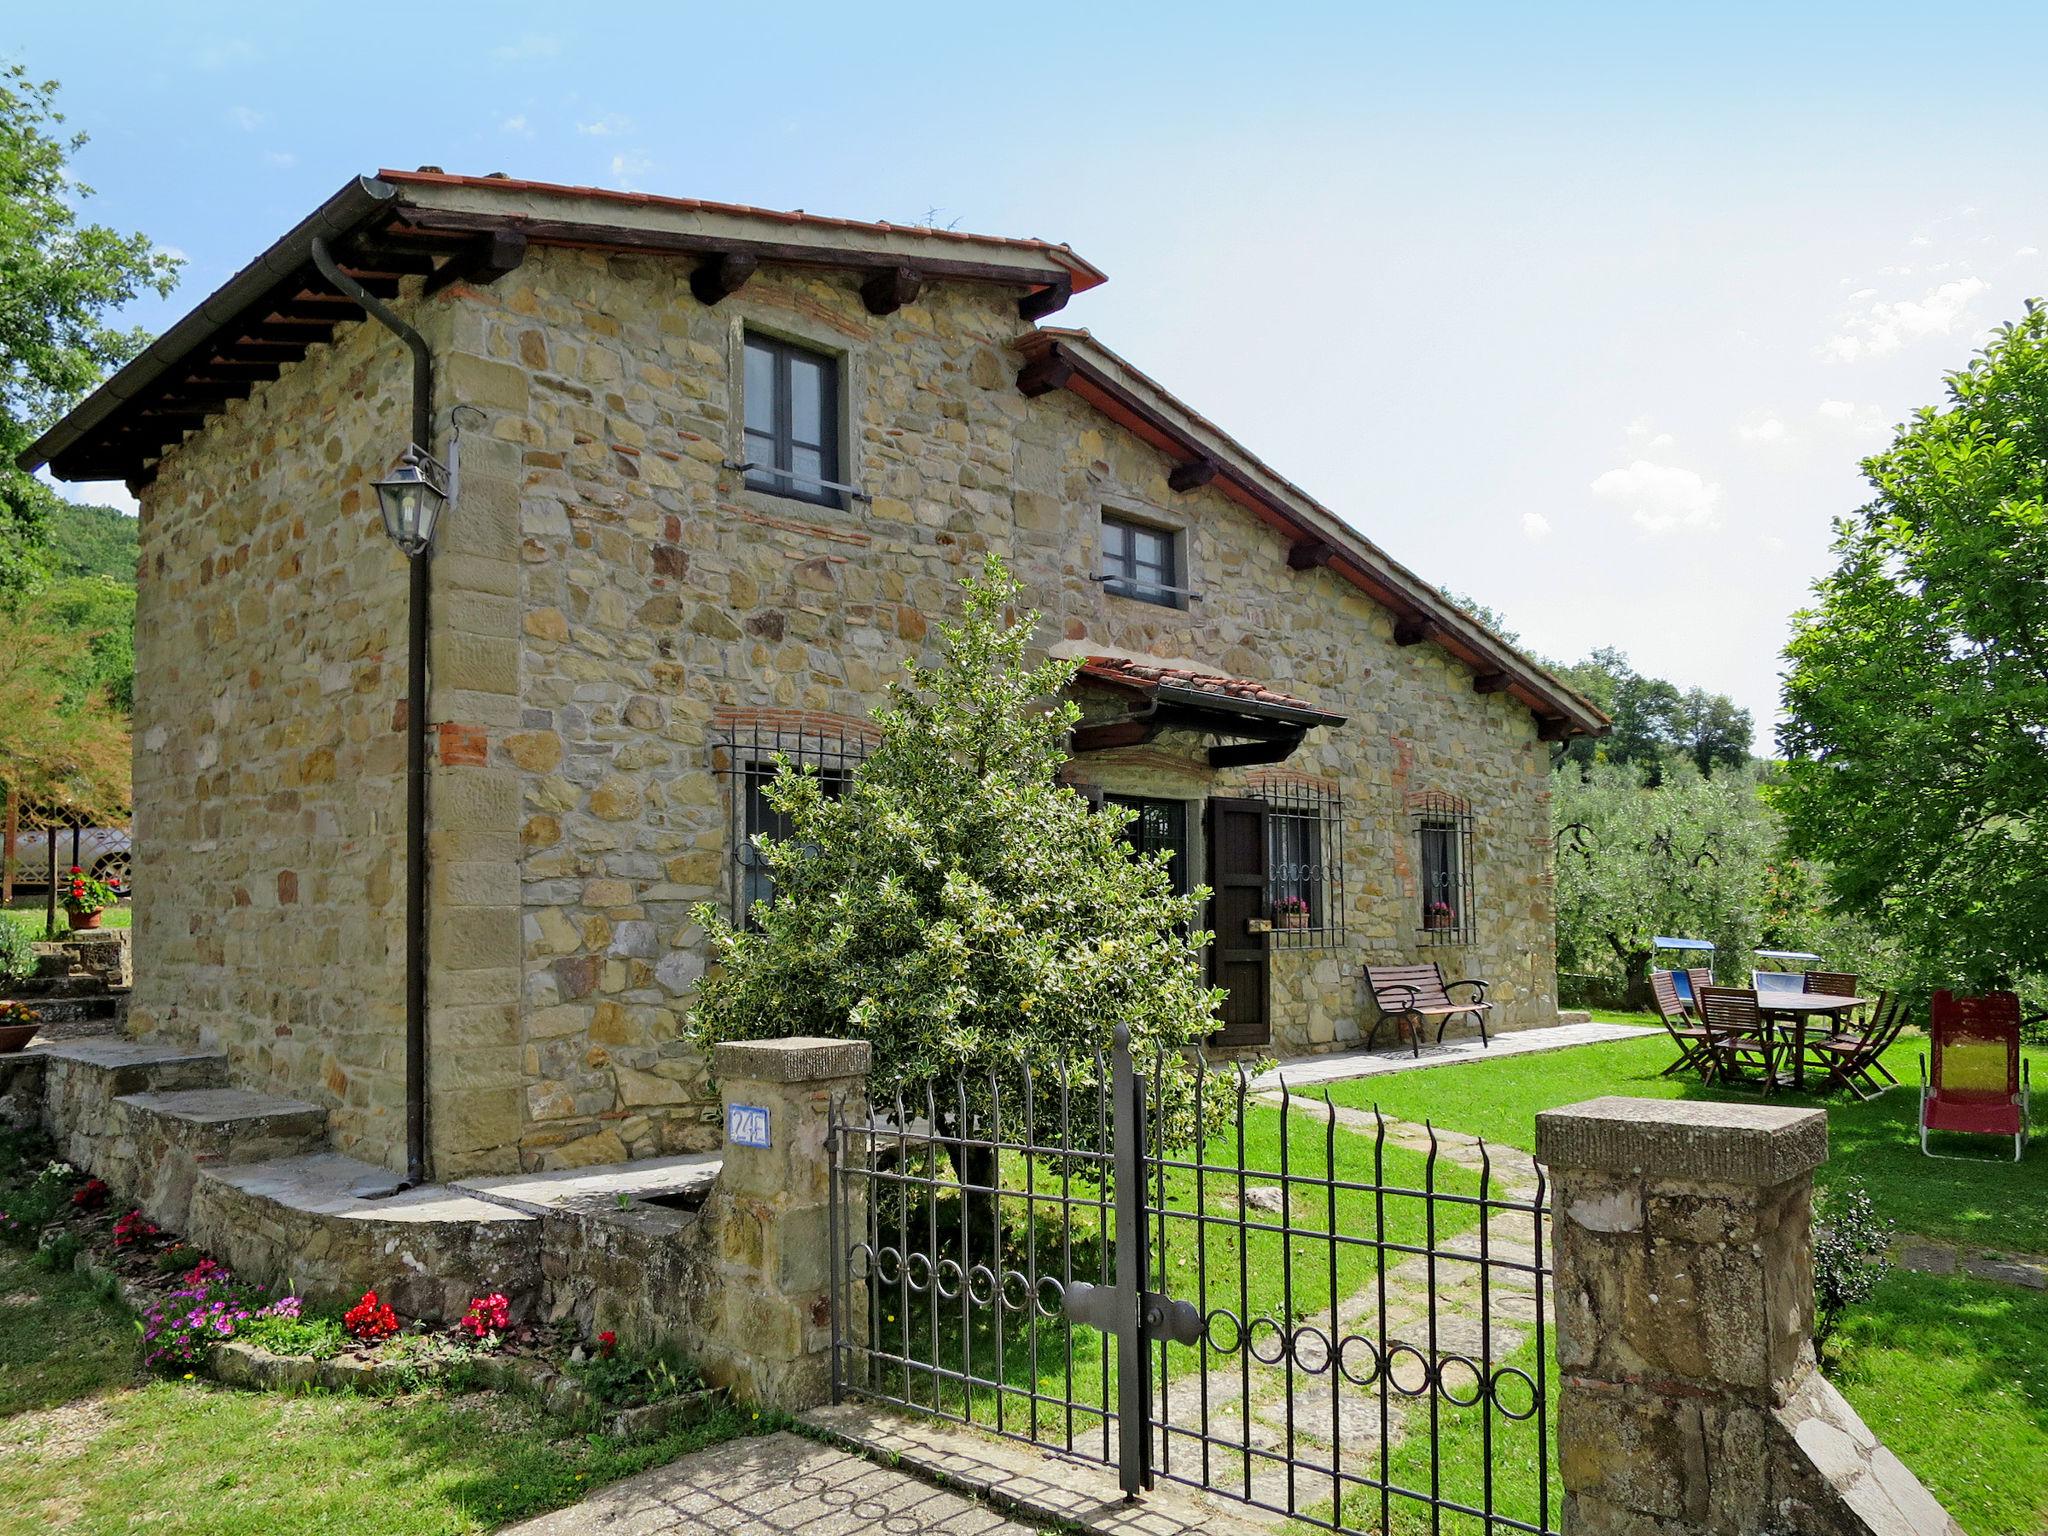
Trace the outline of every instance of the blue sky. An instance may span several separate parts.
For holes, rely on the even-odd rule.
[[[423,164],[645,190],[1067,240],[1112,278],[1066,311],[1417,569],[1500,608],[1534,650],[1566,659],[1614,643],[1649,671],[1728,692],[1769,721],[1787,619],[1826,564],[1830,519],[1864,499],[1856,463],[2031,295],[2048,293],[2048,112],[2038,80],[2048,9],[2015,5],[1112,5],[1054,8],[632,5],[145,6],[123,3],[16,15],[5,52],[62,85],[95,218],[144,231],[189,258],[179,293],[135,306],[136,321],[161,328],[355,172]]]

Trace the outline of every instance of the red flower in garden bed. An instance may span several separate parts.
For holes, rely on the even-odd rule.
[[[161,1230],[146,1218],[140,1209],[131,1211],[117,1220],[113,1229],[113,1238],[116,1248],[147,1248],[153,1246],[161,1236]]]
[[[610,1359],[615,1355],[617,1344],[615,1331],[607,1330],[600,1332],[597,1336],[598,1353],[601,1359]]]
[[[108,1186],[99,1178],[91,1178],[72,1194],[72,1205],[78,1209],[90,1211],[102,1208],[109,1202],[111,1192]]]
[[[387,1304],[382,1303],[374,1289],[365,1292],[358,1304],[344,1313],[343,1326],[346,1333],[351,1337],[367,1343],[377,1343],[392,1336],[398,1331],[399,1325],[394,1309]]]
[[[509,1303],[503,1293],[492,1293],[486,1296],[474,1298],[465,1314],[456,1326],[473,1338],[481,1340],[492,1334],[501,1334],[510,1326]]]

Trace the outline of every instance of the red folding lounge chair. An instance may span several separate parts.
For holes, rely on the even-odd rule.
[[[2020,1050],[2020,1006],[2016,993],[1995,992],[1973,997],[1958,997],[1948,991],[1937,991],[1932,998],[1930,1023],[1932,1066],[1922,1057],[1921,1145],[1930,1157],[1929,1135],[1933,1130],[2012,1137],[2015,1161],[2020,1161],[2028,1135],[2029,1082]]]

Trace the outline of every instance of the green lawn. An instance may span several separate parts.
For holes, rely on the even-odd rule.
[[[1817,1176],[1823,1186],[1850,1178],[1862,1182],[1881,1212],[1907,1232],[2027,1252],[2048,1252],[2048,1150],[2038,1148],[2018,1166],[1983,1137],[1942,1147],[1977,1157],[1957,1162],[1925,1158],[1918,1146],[1918,1058],[1924,1049],[1923,1038],[1910,1034],[1889,1051],[1885,1061],[1902,1085],[1865,1104],[1842,1092],[1824,1098],[1780,1093],[1771,1102],[1822,1107],[1829,1113],[1830,1159]],[[1379,1107],[1392,1117],[1435,1124],[1520,1148],[1533,1149],[1536,1112],[1605,1095],[1756,1101],[1755,1090],[1707,1088],[1694,1079],[1659,1075],[1674,1055],[1670,1041],[1661,1035],[1547,1053],[1480,1060],[1344,1082],[1330,1090],[1334,1101],[1357,1108]],[[2048,1049],[2029,1047],[2026,1053],[2042,1084],[2048,1085]],[[1627,1015],[1605,1015],[1615,1021],[1642,1022]]]
[[[136,1332],[130,1315],[74,1275],[48,1275],[8,1252],[0,1263],[0,1534],[26,1536],[59,1530],[83,1536],[111,1536],[144,1527],[167,1536],[268,1536],[275,1532],[345,1532],[352,1536],[422,1536],[477,1532],[575,1501],[592,1488],[760,1425],[736,1409],[693,1430],[629,1446],[602,1436],[570,1433],[523,1398],[495,1393],[456,1396],[427,1391],[389,1400],[346,1394],[252,1394],[193,1380],[136,1378]]]
[[[1945,1504],[1971,1536],[2048,1536],[2048,1296],[2000,1284],[1896,1272],[1845,1322],[1828,1374],[1866,1421]],[[1775,1102],[1819,1105],[1829,1112],[1831,1156],[1821,1182],[1859,1179],[1900,1230],[2016,1251],[2048,1252],[2048,1158],[2038,1146],[2021,1165],[1987,1155],[1979,1162],[1924,1159],[1917,1144],[1917,1058],[1924,1042],[1909,1036],[1886,1059],[1904,1085],[1865,1105],[1849,1097],[1778,1096]],[[1537,1111],[1599,1096],[1755,1098],[1660,1075],[1673,1050],[1662,1035],[1543,1054],[1464,1062],[1335,1085],[1333,1100],[1531,1149]],[[2028,1048],[2029,1060],[2048,1071],[2048,1051]],[[1446,1445],[1445,1461],[1455,1461],[1471,1448]],[[1634,1016],[1608,1014],[1611,1022],[1643,1022]]]
[[[0,909],[0,919],[11,920],[28,932],[31,938],[39,940],[45,936],[47,910],[46,895],[40,890],[32,892],[18,892],[10,905]],[[127,928],[132,926],[132,905],[125,903],[104,909],[100,923],[103,928]],[[60,932],[68,931],[67,921],[61,905],[56,916]]]

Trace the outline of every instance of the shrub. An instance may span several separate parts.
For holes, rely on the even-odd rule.
[[[76,1176],[75,1170],[67,1163],[51,1162],[44,1167],[26,1187],[5,1196],[4,1208],[0,1208],[0,1234],[17,1243],[33,1244],[44,1228],[61,1216],[70,1205],[71,1185]]]
[[[82,1241],[76,1233],[65,1231],[45,1234],[33,1256],[33,1261],[38,1267],[51,1272],[63,1272],[72,1269],[83,1246]]]
[[[34,973],[37,963],[30,936],[23,926],[0,914],[0,985],[7,985],[25,979]]]
[[[591,1398],[602,1407],[619,1407],[659,1401],[702,1389],[704,1383],[694,1366],[666,1354],[638,1355],[617,1349],[615,1337],[608,1347],[605,1342],[610,1335],[600,1335],[599,1354],[570,1368]]]
[[[1816,1202],[1813,1248],[1815,1287],[1815,1348],[1822,1355],[1848,1308],[1867,1300],[1890,1268],[1887,1251],[1895,1229],[1893,1222],[1879,1217],[1865,1188],[1850,1181],[1823,1193]]]
[[[276,1354],[317,1359],[329,1358],[341,1352],[348,1342],[340,1322],[330,1316],[307,1317],[296,1311],[298,1298],[284,1298],[266,1312],[257,1314],[239,1327],[236,1337]],[[294,1310],[286,1310],[288,1303]]]

